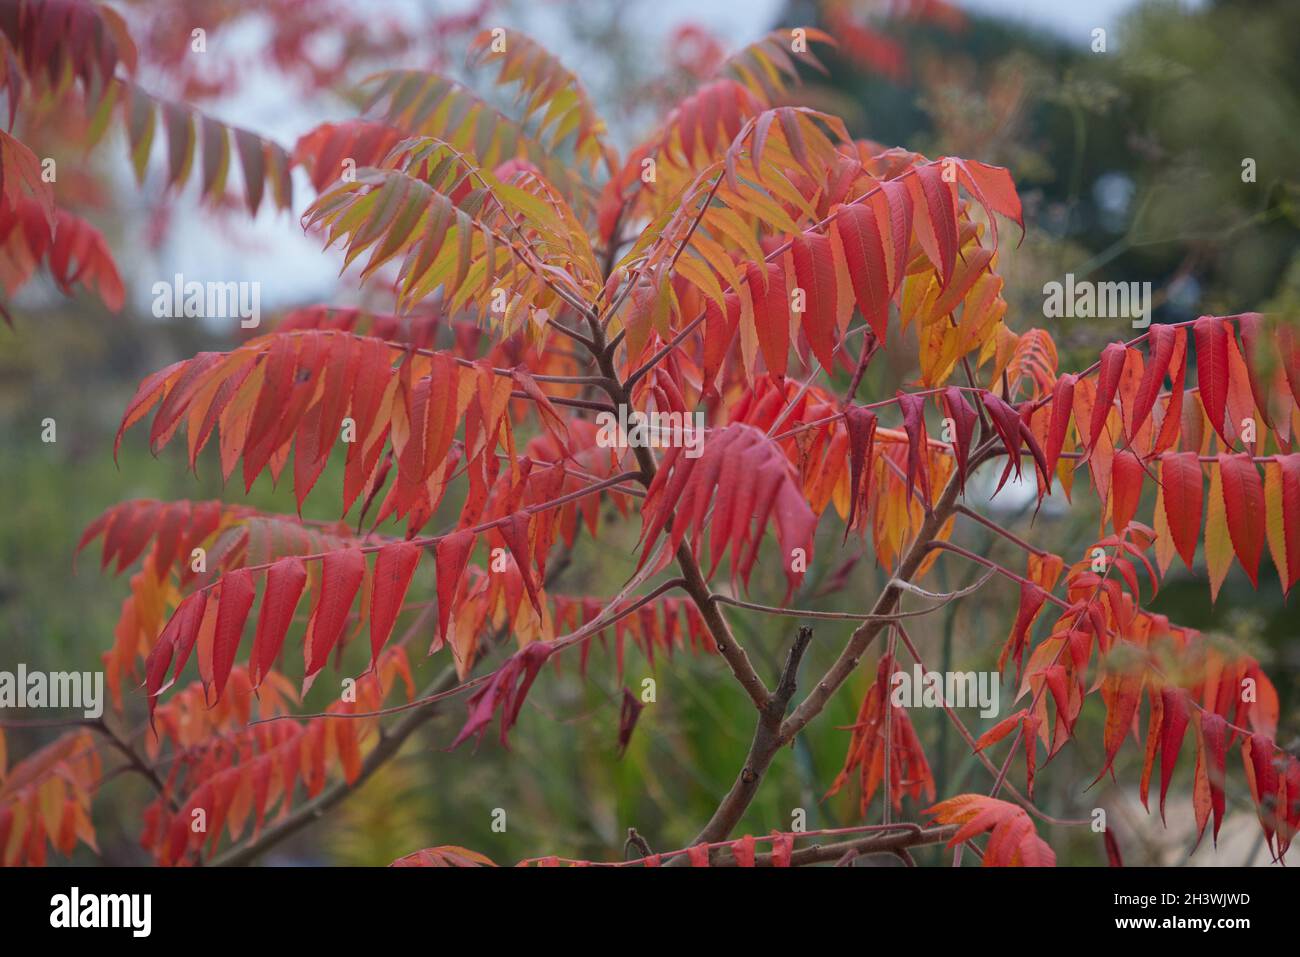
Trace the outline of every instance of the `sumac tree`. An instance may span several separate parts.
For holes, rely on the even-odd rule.
[[[836,115],[791,103],[789,92],[830,39],[816,30],[776,31],[725,60],[638,145],[622,156],[577,77],[537,43],[514,30],[487,27],[470,45],[473,71],[517,95],[513,112],[441,73],[389,69],[366,81],[363,116],[321,125],[290,150],[141,91],[134,79],[136,48],[112,8],[79,0],[7,1],[0,43],[11,113],[67,99],[87,112],[86,141],[120,124],[140,176],[162,138],[169,186],[199,179],[204,196],[220,201],[237,159],[247,208],[291,203],[290,167],[302,166],[316,191],[301,224],[358,266],[357,281],[391,293],[391,313],[318,305],[296,309],[226,352],[203,352],[150,374],[125,408],[117,440],[181,447],[192,469],[204,454],[246,490],[265,472],[291,491],[298,510],[276,515],[224,501],[129,501],[107,508],[80,540],[130,587],[104,661],[115,713],[17,760],[0,781],[0,857],[29,865],[95,840],[91,812],[108,764],[125,761],[158,789],[140,820],[140,841],[161,865],[248,862],[350,795],[437,709],[467,708],[451,747],[517,726],[526,696],[560,656],[586,660],[591,641],[606,634],[652,658],[687,649],[717,661],[717,681],[735,681],[752,704],[753,746],[692,845],[628,862],[794,866],[944,842],[998,866],[1054,863],[1039,826],[1054,821],[1034,804],[1050,758],[1072,744],[1084,708],[1105,712],[1099,779],[1126,745],[1141,752],[1140,798],[1163,814],[1177,764],[1189,765],[1196,830],[1218,833],[1229,787],[1247,790],[1270,848],[1280,858],[1300,826],[1300,761],[1278,745],[1279,698],[1254,657],[1143,609],[1174,561],[1203,570],[1215,594],[1235,560],[1256,583],[1267,553],[1285,591],[1300,578],[1299,339],[1272,317],[1251,312],[1159,326],[1106,347],[1088,369],[1061,371],[1051,335],[1008,316],[997,261],[1022,205],[1009,172],[968,157],[930,157],[853,138]],[[946,716],[989,777],[971,793],[939,794],[921,741],[891,689],[895,672],[935,669],[909,634],[909,623],[998,578],[1014,581],[1021,597],[997,665],[1017,686],[1019,708],[977,737],[951,707]],[[123,287],[103,237],[57,204],[34,152],[12,133],[0,133],[4,286],[11,292],[43,263],[63,290],[85,285],[119,308]],[[801,734],[841,735],[847,745],[842,772],[827,786],[859,795],[862,823],[844,830],[735,834],[777,753]],[[1096,497],[1103,527],[1082,555],[1023,540],[980,510],[1013,477],[1043,501]],[[602,549],[612,521],[639,527],[634,572],[615,595],[579,595],[552,588],[570,552]],[[852,611],[817,610],[804,574],[854,541],[887,573],[885,588]],[[790,626],[782,671],[763,675],[732,628],[733,616],[781,616]],[[369,660],[325,713],[303,714],[298,698],[359,640]],[[852,674],[875,671],[848,734],[817,719]],[[342,465],[339,523],[299,517],[331,459]],[[961,523],[983,524],[1023,556],[1013,564],[978,554],[950,540]],[[891,395],[862,394],[869,370],[885,356],[911,366],[908,388]],[[475,866],[492,862],[480,853],[443,844],[402,857],[400,865]],[[936,562],[977,565],[975,584],[944,593],[926,582]],[[625,441],[611,421],[669,423],[665,441]],[[441,675],[416,690],[414,656],[445,662]],[[627,692],[619,735],[625,746],[643,706]],[[803,661],[812,643],[836,651],[822,674]],[[751,574],[762,565],[779,592],[750,594]],[[855,594],[851,564],[831,587]]]

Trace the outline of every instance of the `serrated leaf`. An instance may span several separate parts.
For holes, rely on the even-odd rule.
[[[345,548],[328,553],[322,561],[321,582],[306,636],[306,665],[304,677],[304,693],[322,668],[341,637],[351,608],[366,572],[365,554],[359,548]]]
[[[268,569],[266,587],[259,614],[253,648],[250,661],[255,687],[259,686],[274,667],[308,578],[306,566],[299,556],[288,556],[278,560]]]

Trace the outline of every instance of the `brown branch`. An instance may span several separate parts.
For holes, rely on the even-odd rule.
[[[166,786],[157,773],[141,756],[137,750],[125,739],[120,736],[102,716],[88,722],[89,726],[104,736],[128,761],[127,767],[144,777],[159,795],[166,797],[174,812],[178,808],[174,797],[169,795]]]
[[[972,594],[989,581],[995,572],[991,570],[970,586],[948,593],[934,593],[923,590],[902,579],[892,579],[890,585],[938,602],[929,607],[907,611],[899,611],[886,615],[880,615],[846,612],[824,611],[799,608],[785,608],[746,601],[722,594],[714,594],[713,601],[774,616],[828,620],[844,620],[887,623],[903,619],[928,615],[957,599]]]
[[[557,405],[587,410],[613,413],[615,410],[606,404],[589,400],[556,396],[546,396],[553,405]],[[510,397],[534,400],[533,396],[519,390],[513,390]]]
[[[1046,550],[1036,547],[1008,530],[1003,528],[969,507],[959,504],[954,511],[972,520],[1016,545],[1023,550],[1031,554],[1042,557],[1049,554]]]
[[[772,733],[760,719],[749,752],[738,776],[712,817],[697,837],[695,843],[719,841],[729,835],[746,811],[766,770],[780,748],[789,743],[825,707],[831,696],[856,668],[867,649],[882,629],[898,619],[897,606],[904,589],[899,583],[912,579],[931,547],[934,538],[955,508],[959,491],[959,475],[954,471],[934,508],[928,512],[899,565],[895,575],[880,593],[868,619],[855,629],[840,656],[790,716]],[[993,444],[991,440],[971,454],[972,469],[991,453]]]
[[[727,837],[752,801],[772,760],[787,739],[782,737],[782,723],[787,709],[797,690],[796,678],[799,665],[812,639],[812,629],[805,626],[800,628],[787,659],[776,689],[760,712],[750,749],[743,767],[711,818],[692,843],[714,843]]]
[[[894,833],[880,834],[823,845],[813,845],[793,851],[790,860],[791,866],[805,866],[839,860],[849,855],[855,857],[881,853],[899,854],[909,848],[945,843],[951,839],[958,829],[958,825],[944,825],[935,827],[900,830]],[[772,853],[755,854],[755,866],[771,866]],[[735,866],[734,857],[724,850],[715,866]]]
[[[782,736],[787,742],[798,733],[824,708],[830,697],[856,667],[869,645],[886,625],[888,617],[894,612],[903,589],[893,580],[882,590],[872,610],[873,620],[865,622],[854,631],[841,655],[783,725]],[[894,578],[906,581],[913,577],[929,550],[930,542],[938,533],[955,508],[959,487],[959,477],[954,471],[933,510],[926,517],[899,565]]]
[[[791,865],[820,862],[847,848],[849,854],[896,853],[898,849],[949,840],[960,825],[950,825],[925,827],[912,821],[893,824],[864,825],[794,832],[775,832],[754,838],[754,844],[772,844],[779,838],[794,841],[820,837],[845,839],[830,846],[810,845],[792,852]],[[652,866],[651,858],[657,859],[658,863],[673,862],[689,863],[691,853],[705,846],[711,855],[710,862],[723,866],[736,866],[733,841],[725,841],[676,849],[656,854],[651,853],[647,844],[644,856],[620,861],[594,861],[550,856],[521,860],[516,866],[529,866],[543,863],[619,869]],[[755,865],[768,866],[773,865],[773,855],[769,852],[754,855]],[[624,851],[635,843],[639,847],[645,843],[633,828],[629,828],[629,841]]]
[[[627,838],[625,842],[624,851],[625,858],[627,858],[629,850],[634,850],[642,857],[651,857],[653,853],[649,845],[635,827],[628,827]]]
[[[675,556],[684,580],[683,586],[701,614],[720,653],[756,708],[760,710],[767,705],[770,693],[754,669],[745,651],[735,639],[726,620],[713,600],[713,594],[688,543],[684,539],[677,548]],[[607,341],[604,330],[597,321],[588,319],[588,327],[599,348],[595,356],[603,375],[611,381],[603,387],[615,405],[632,407],[629,387],[621,382],[614,366],[611,346]],[[652,450],[639,444],[632,450],[640,468],[638,480],[648,488],[658,469]]]

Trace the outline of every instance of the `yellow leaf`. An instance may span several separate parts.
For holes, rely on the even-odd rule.
[[[1176,549],[1166,515],[1162,485],[1157,485],[1157,494],[1153,517],[1153,528],[1156,534],[1155,549],[1157,564],[1162,577],[1166,574],[1176,552]]]
[[[1266,535],[1270,551],[1283,586],[1289,581],[1286,559],[1281,468],[1277,462],[1270,460],[1264,464],[1265,521]]]
[[[1211,587],[1212,601],[1216,600],[1220,588],[1232,563],[1233,553],[1228,528],[1219,467],[1217,462],[1212,464],[1210,470],[1211,477],[1208,499],[1205,538],[1205,552]]]

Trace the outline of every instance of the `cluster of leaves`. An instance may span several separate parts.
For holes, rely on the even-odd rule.
[[[231,671],[225,692],[211,708],[209,684],[200,654],[200,672],[205,678],[174,694],[153,716],[155,732],[149,739],[149,756],[153,761],[166,760],[169,768],[160,793],[144,812],[141,844],[162,865],[194,864],[215,851],[224,835],[237,842],[248,827],[255,836],[276,812],[281,820],[291,810],[299,784],[308,800],[320,794],[332,772],[350,784],[362,775],[364,753],[378,732],[378,722],[368,714],[382,707],[393,688],[404,686],[407,699],[415,694],[405,650],[396,648],[384,653],[371,670],[359,677],[348,700],[333,702],[327,711],[331,716],[357,714],[357,718],[319,717],[306,720],[292,719],[289,708],[297,700],[291,683],[276,671],[254,676],[241,667]],[[254,693],[261,722],[249,724]]]
[[[27,283],[40,265],[44,264],[58,287],[64,294],[71,294],[74,284],[95,292],[109,309],[120,310],[124,300],[123,283],[102,234],[85,220],[63,209],[56,209],[49,184],[44,181],[40,164],[33,152],[18,139],[0,130],[0,163],[5,171],[0,186],[0,286],[10,297]],[[0,314],[12,326],[10,314],[0,303]]]
[[[95,836],[91,816],[91,803],[102,777],[102,762],[97,741],[89,730],[82,729],[65,734],[0,775],[0,866],[44,866],[47,858],[47,844],[65,855],[71,854],[79,841],[95,849]],[[0,734],[0,773],[5,771],[3,738]]]

